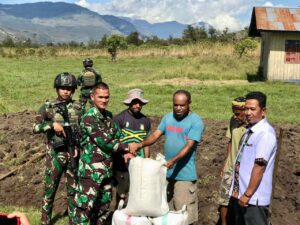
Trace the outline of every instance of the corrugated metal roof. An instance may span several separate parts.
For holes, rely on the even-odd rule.
[[[251,21],[249,29],[249,36],[260,36],[260,31],[279,31],[296,32],[300,32],[300,8],[286,8],[258,7],[254,7],[253,9]]]

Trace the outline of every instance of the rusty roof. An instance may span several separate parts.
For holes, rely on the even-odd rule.
[[[281,31],[290,32],[300,32],[300,8],[291,8],[259,7],[254,7],[252,13],[251,21],[249,29],[249,36],[260,36],[260,31],[274,31],[283,32]]]

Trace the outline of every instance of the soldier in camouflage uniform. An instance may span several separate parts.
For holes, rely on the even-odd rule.
[[[48,140],[46,159],[46,166],[44,179],[45,187],[42,210],[42,217],[41,221],[43,225],[47,225],[51,224],[51,218],[54,199],[61,177],[64,172],[66,173],[66,182],[68,201],[68,205],[70,208],[71,201],[74,197],[75,191],[75,183],[74,174],[70,160],[70,154],[68,153],[67,142],[63,126],[65,121],[63,117],[62,106],[68,111],[70,123],[73,131],[79,130],[79,121],[81,109],[80,107],[80,103],[72,100],[71,98],[77,87],[76,79],[74,75],[65,72],[57,75],[54,81],[54,88],[56,88],[57,95],[57,99],[52,101],[47,100],[39,110],[36,119],[34,126],[34,133],[46,133]]]
[[[82,109],[84,113],[86,110],[86,105],[88,100],[90,104],[90,106],[92,106],[92,102],[90,98],[91,91],[93,87],[94,86],[102,81],[101,75],[94,70],[93,67],[93,60],[89,58],[87,58],[83,60],[83,64],[84,68],[81,73],[78,77],[77,82],[78,80],[78,85],[81,86],[79,100],[80,98],[80,102],[82,105]]]
[[[106,110],[109,100],[109,88],[106,83],[101,83],[92,88],[91,98],[95,107],[90,108],[83,116],[81,120],[80,127],[81,135],[82,133],[81,145],[83,152],[79,160],[78,177],[78,183],[76,187],[76,191],[74,205],[74,211],[72,212],[73,224],[78,224],[82,225],[93,224],[99,225],[103,224],[108,216],[109,212],[108,210],[111,199],[112,158],[112,153],[116,151],[121,151],[127,154],[129,143],[121,143],[120,139],[121,133],[117,126],[112,119],[112,113]]]

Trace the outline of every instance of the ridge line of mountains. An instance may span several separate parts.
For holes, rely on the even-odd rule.
[[[36,3],[12,4],[0,4],[0,41],[4,40],[8,36],[15,40],[25,40],[30,38],[32,42],[43,44],[50,43],[65,43],[73,41],[86,43],[92,40],[99,40],[105,35],[118,34],[123,35],[127,35],[133,32],[137,32],[142,36],[156,36],[165,40],[170,37],[177,38],[181,37],[183,30],[189,25],[179,23],[175,21],[151,24],[145,20],[141,20],[124,17],[119,17],[111,15],[102,15],[75,4],[60,2],[38,2]],[[204,22],[190,24],[195,27],[201,27],[207,31],[212,26]]]

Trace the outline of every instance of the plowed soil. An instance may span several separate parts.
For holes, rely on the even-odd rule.
[[[0,205],[29,206],[40,207],[43,193],[43,182],[44,158],[39,155],[45,152],[45,146],[46,140],[44,135],[34,135],[32,132],[32,124],[36,113],[26,111],[17,113],[0,115],[0,201]],[[275,189],[271,208],[272,208],[271,220],[273,225],[295,225],[299,224],[300,218],[300,155],[299,151],[300,141],[300,125],[284,124],[274,124],[278,134],[281,127],[283,133],[282,144],[280,150],[279,160],[276,179],[275,180]],[[216,204],[220,179],[219,176],[219,171],[225,156],[226,144],[225,134],[227,121],[221,121],[203,120],[206,126],[204,135],[197,152],[197,161],[199,178],[199,225],[217,224],[218,218],[218,205]],[[66,193],[63,178],[56,196],[54,214],[60,214],[64,212],[66,208]],[[161,152],[163,147],[163,139],[153,146],[152,151],[153,156],[157,152]],[[160,117],[151,118],[154,130],[157,127]],[[2,179],[2,176],[17,168],[17,170],[10,175]],[[38,157],[35,161],[31,162],[34,157]]]

